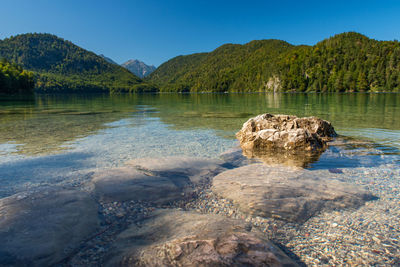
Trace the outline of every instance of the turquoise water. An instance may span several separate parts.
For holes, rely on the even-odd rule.
[[[317,116],[332,122],[337,132],[351,141],[343,145],[333,146],[324,153],[317,162],[310,164],[309,168],[333,168],[367,166],[386,164],[400,165],[400,94],[197,94],[193,95],[177,94],[161,94],[157,95],[92,95],[88,96],[68,95],[39,95],[29,98],[0,99],[0,197],[23,191],[56,184],[76,183],[89,177],[90,173],[100,168],[108,168],[122,165],[130,159],[145,157],[163,157],[175,155],[217,158],[221,153],[238,145],[234,135],[248,118],[262,113],[289,114],[300,116]]]

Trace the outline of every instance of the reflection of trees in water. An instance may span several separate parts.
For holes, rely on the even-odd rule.
[[[104,124],[137,115],[132,119],[136,121],[140,118],[153,117],[159,118],[170,127],[175,130],[211,129],[223,137],[234,138],[234,133],[238,131],[247,119],[256,115],[269,112],[275,114],[290,114],[300,116],[316,116],[331,121],[336,128],[382,128],[398,130],[400,126],[400,94],[365,94],[361,93],[353,94],[261,94],[159,94],[155,95],[147,94],[127,95],[60,95],[56,96],[38,95],[32,100],[27,101],[17,100],[4,100],[0,102],[0,143],[9,142],[15,142],[22,145],[18,147],[19,153],[30,154],[47,153],[62,149],[62,145],[77,138],[88,136],[99,130],[110,127]]]
[[[366,94],[362,93],[346,94],[319,94],[315,93],[309,94],[274,94],[196,94],[192,95],[178,94],[171,94],[159,95],[149,101],[161,111],[155,115],[177,130],[186,130],[196,128],[203,128],[227,131],[238,131],[248,118],[262,113],[285,114],[300,116],[316,116],[329,121],[337,128],[375,128],[400,129],[400,94]]]
[[[392,160],[386,157],[382,157],[382,155],[390,156],[395,155],[392,159],[400,155],[400,150],[393,147],[385,147],[372,141],[355,139],[350,137],[338,136],[332,141],[328,143],[328,147],[322,150],[308,151],[296,151],[257,149],[255,150],[243,150],[239,147],[222,155],[222,158],[227,162],[228,166],[238,167],[244,165],[259,162],[272,166],[279,165],[284,165],[293,167],[297,167],[317,169],[329,169],[333,171],[339,171],[335,168],[345,168],[365,166],[377,166],[389,162],[400,162],[397,160]]]
[[[66,148],[64,144],[69,141],[88,136],[102,129],[110,127],[104,124],[128,117],[134,110],[134,106],[128,101],[122,98],[114,98],[107,96],[43,96],[39,95],[35,100],[34,104],[27,105],[23,103],[9,108],[4,108],[0,110],[1,117],[0,122],[0,143],[11,142],[18,144],[17,149],[17,153],[29,155],[52,153]]]

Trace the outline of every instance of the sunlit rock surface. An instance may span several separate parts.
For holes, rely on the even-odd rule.
[[[317,162],[324,151],[322,150],[311,151],[307,151],[295,150],[297,151],[283,150],[278,152],[274,150],[242,150],[243,155],[250,159],[257,159],[264,163],[264,164],[272,166],[281,165],[306,168],[312,163]]]
[[[97,205],[89,195],[83,192],[76,190],[52,189],[29,195],[18,194],[6,198],[0,199],[0,266],[50,266],[60,262],[70,255],[73,251],[79,247],[80,243],[96,231],[99,224],[97,210]]]
[[[274,115],[266,113],[250,119],[245,123],[244,123],[242,128],[236,135],[240,142],[242,147],[246,149],[267,148],[282,148],[287,150],[299,148],[310,150],[321,148],[323,147],[325,142],[336,135],[335,131],[330,122],[314,117],[309,117],[299,118],[295,116],[285,115]]]
[[[250,119],[244,123],[242,129],[236,134],[245,155],[250,158],[256,157],[268,164],[282,164],[303,167],[312,162],[318,160],[319,155],[323,152],[326,146],[326,142],[332,139],[337,134],[330,122],[314,117],[309,117],[299,118],[295,116],[283,115],[274,115],[266,113]]]
[[[230,266],[298,266],[279,249],[263,237],[262,233],[251,229],[244,221],[230,219],[216,214],[203,214],[174,210],[161,210],[156,212],[139,226],[132,225],[117,237],[114,250],[110,252],[106,265],[111,266]]]
[[[373,199],[372,194],[360,187],[345,183],[337,180],[329,179],[329,171],[310,171],[299,168],[279,167],[269,167],[262,164],[254,164],[226,171],[216,176],[213,180],[212,191],[221,196],[232,201],[245,213],[266,217],[272,217],[288,221],[299,222],[303,222],[322,210],[330,210],[346,208],[356,208],[364,204],[365,201]]]

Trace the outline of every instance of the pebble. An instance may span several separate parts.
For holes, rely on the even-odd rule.
[[[214,194],[207,185],[198,189],[194,195],[162,207],[158,207],[150,203],[130,202],[101,203],[100,212],[108,224],[104,224],[104,233],[89,241],[81,251],[70,260],[69,264],[78,266],[91,265],[96,266],[102,264],[102,258],[108,251],[116,235],[128,225],[134,222],[139,228],[142,219],[149,215],[158,208],[175,208],[203,213],[210,213],[219,214],[229,217],[245,220],[247,229],[256,228],[265,233],[266,237],[277,243],[281,244],[297,256],[300,263],[312,266],[400,266],[400,191],[400,169],[395,166],[382,166],[371,168],[364,167],[358,168],[344,168],[339,170],[342,172],[331,172],[332,176],[343,181],[366,187],[380,199],[370,201],[358,209],[339,210],[331,212],[323,212],[313,217],[303,224],[288,223],[276,218],[266,218],[244,214],[230,200],[221,198]]]
[[[197,199],[187,205],[188,209],[195,209],[199,206],[206,206],[206,212],[224,214],[230,217],[234,214],[236,218],[240,218],[248,222],[265,233],[267,238],[283,245],[299,257],[301,263],[312,266],[320,265],[339,266],[351,265],[362,266],[400,266],[400,195],[397,190],[400,186],[400,169],[393,166],[379,166],[381,167],[368,168],[364,167],[343,169],[339,172],[331,174],[336,178],[346,182],[366,187],[380,199],[368,202],[358,209],[339,210],[332,212],[322,212],[301,225],[284,222],[278,219],[246,216],[228,200],[220,199],[209,190],[202,192]]]

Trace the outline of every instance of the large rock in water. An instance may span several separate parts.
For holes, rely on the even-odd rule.
[[[80,243],[92,235],[97,229],[99,225],[97,203],[87,194],[78,190],[52,189],[29,195],[20,194],[1,199],[0,202],[0,266],[50,266],[58,263],[70,255],[70,253],[79,247]]]
[[[373,195],[367,191],[359,187],[336,180],[330,179],[328,171],[310,171],[298,168],[280,167],[269,167],[262,164],[254,164],[226,171],[216,176],[213,180],[212,191],[221,196],[232,201],[238,206],[241,211],[246,213],[264,217],[272,217],[294,222],[303,222],[322,210],[330,210],[346,208],[356,208],[365,203],[365,201],[373,199]]]
[[[106,266],[298,266],[278,248],[263,237],[263,233],[249,229],[243,221],[230,219],[219,215],[211,214],[203,214],[173,210],[158,210],[151,217],[142,222],[141,226],[132,225],[117,237],[114,250],[110,252],[106,261]]]
[[[216,161],[198,158],[169,157],[167,158],[150,158],[138,159],[130,161],[123,167],[100,171],[93,176],[92,183],[95,194],[102,202],[125,201],[144,201],[162,205],[182,199],[187,195],[191,195],[196,190],[196,186],[200,186],[207,183],[214,176],[224,170]]]
[[[333,127],[330,122],[314,117],[309,117],[299,118],[295,116],[285,115],[274,115],[266,113],[250,119],[244,123],[242,128],[236,135],[240,142],[242,148],[247,149],[279,149],[292,150],[296,149],[311,150],[319,149],[324,147],[326,141],[337,135],[336,134]]]
[[[309,117],[299,118],[295,116],[285,115],[273,115],[267,113],[251,118],[243,124],[242,129],[236,134],[245,155],[250,158],[256,157],[261,159],[266,163],[278,164],[285,163],[296,166],[304,167],[311,162],[316,161],[326,146],[326,142],[336,135],[335,131],[330,122],[314,117]]]

